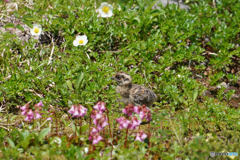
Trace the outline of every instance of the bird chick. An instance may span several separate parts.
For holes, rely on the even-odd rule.
[[[123,102],[125,106],[129,104],[131,104],[135,106],[142,106],[143,104],[149,107],[151,107],[153,103],[156,99],[157,97],[155,93],[151,90],[143,86],[135,84],[132,84],[132,77],[128,74],[124,72],[120,71],[121,72],[117,72],[111,79],[115,80],[117,83],[116,91],[118,94],[119,92],[122,97],[122,99],[118,99],[117,101],[119,102]]]

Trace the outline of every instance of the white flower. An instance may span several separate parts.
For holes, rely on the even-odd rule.
[[[99,8],[97,10],[100,14],[100,16],[104,18],[109,17],[111,17],[113,14],[112,10],[113,12],[113,8],[112,5],[107,3],[108,2],[103,2]]]
[[[82,45],[87,45],[85,44],[89,41],[88,40],[86,35],[78,36],[80,35],[76,36],[76,38],[73,42],[74,47],[75,46]]]
[[[33,24],[33,28],[30,29],[30,32],[34,37],[35,35],[38,36],[41,34],[42,30],[42,29],[41,25],[37,24]]]

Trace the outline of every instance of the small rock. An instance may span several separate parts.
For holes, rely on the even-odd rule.
[[[215,97],[211,94],[211,92],[207,90],[205,92],[204,90],[203,96],[206,96],[211,98]]]
[[[220,89],[222,87],[227,88],[229,86],[225,83],[227,82],[222,82],[221,84],[216,87],[216,88]]]
[[[204,38],[204,42],[206,43],[210,42],[210,39],[208,38]]]
[[[230,102],[229,100],[229,105],[234,108],[239,108],[239,102],[237,101],[231,100]]]
[[[174,4],[178,5],[179,3],[179,8],[183,9],[188,10],[191,8],[180,0],[179,1],[178,3],[178,0],[160,0],[154,4],[152,8],[153,9],[162,9],[157,5],[161,2],[164,7],[169,4]]]
[[[22,128],[23,126],[24,125],[20,124],[16,126],[19,128]]]

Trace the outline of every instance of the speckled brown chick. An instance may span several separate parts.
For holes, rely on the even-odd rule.
[[[118,94],[119,92],[122,97],[122,99],[118,99],[117,101],[119,102],[123,102],[126,107],[129,104],[131,104],[135,106],[141,106],[144,104],[149,107],[151,107],[153,103],[156,99],[157,97],[155,93],[151,90],[145,87],[140,85],[132,84],[132,79],[130,75],[124,72],[120,71],[121,72],[117,72],[111,79],[115,80],[117,83],[116,91]]]

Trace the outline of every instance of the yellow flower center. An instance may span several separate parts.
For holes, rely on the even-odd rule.
[[[37,33],[35,34],[39,33],[39,28],[35,28],[34,31],[34,33]]]
[[[108,13],[109,11],[109,7],[108,6],[104,6],[102,9],[102,10],[104,13]]]
[[[79,40],[79,44],[83,44],[85,42],[83,40]]]

